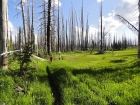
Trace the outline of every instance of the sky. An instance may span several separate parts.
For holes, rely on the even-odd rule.
[[[122,37],[120,36],[125,34],[128,38],[134,39],[137,39],[137,35],[120,22],[119,19],[117,19],[115,15],[117,14],[122,16],[132,24],[136,27],[137,27],[138,9],[138,5],[137,7],[138,1],[139,0],[102,0],[103,10],[103,26],[105,26],[107,31],[109,28],[110,30],[111,35],[116,35],[118,39]],[[90,34],[94,34],[98,29],[100,21],[100,4],[101,0],[83,0],[84,16],[84,22],[86,25],[87,16],[88,14],[89,32]],[[17,28],[20,26],[22,26],[22,20],[20,7],[19,2],[21,0],[8,0],[9,4],[8,2],[9,22],[9,27],[11,31],[16,32]],[[72,6],[73,7],[77,14],[78,18],[79,21],[80,19],[80,15],[82,4],[82,0],[59,0],[60,11],[60,15],[63,11],[64,19],[69,19],[71,10]],[[35,24],[36,27],[39,27],[39,20],[37,19],[39,16],[38,14],[42,11],[41,8],[38,7],[41,5],[42,0],[36,0],[35,7],[35,15],[36,19]],[[80,28],[80,20],[78,27],[77,25],[74,27]],[[58,0],[56,0],[56,4],[58,4]],[[26,0],[22,0],[25,2],[26,4]]]

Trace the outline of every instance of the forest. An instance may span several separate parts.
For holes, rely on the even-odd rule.
[[[140,22],[138,22],[138,28],[122,16],[118,14],[115,15],[118,20],[138,36],[137,41],[127,37],[125,33],[121,37],[114,35],[110,32],[112,28],[108,29],[106,27],[103,23],[103,8],[102,6],[104,2],[100,1],[100,22],[98,30],[93,33],[89,33],[89,25],[88,14],[85,22],[84,15],[84,0],[81,0],[80,14],[75,11],[72,2],[69,14],[70,14],[68,19],[64,19],[63,11],[60,9],[59,0],[42,0],[40,5],[38,7],[40,11],[36,14],[35,8],[36,0],[19,0],[17,6],[20,7],[19,12],[15,16],[21,15],[22,24],[19,25],[15,36],[8,26],[8,0],[1,0],[0,3],[0,105],[139,105],[140,103],[140,58],[140,30],[139,32]],[[36,26],[36,17],[39,13],[39,26]],[[138,12],[140,9],[140,0],[138,1]],[[140,20],[140,16],[139,14],[138,20]]]

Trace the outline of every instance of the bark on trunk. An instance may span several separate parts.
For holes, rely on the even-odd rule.
[[[3,53],[7,52],[7,33],[8,35],[7,30],[8,30],[7,23],[8,19],[7,21],[7,13],[8,1],[6,0],[1,0],[0,3],[0,54]],[[8,63],[7,55],[4,55],[0,57],[0,67],[1,65],[3,69],[7,69],[8,67],[7,63]]]
[[[138,59],[140,59],[140,0],[139,1],[138,5],[139,9],[139,26],[138,39]]]
[[[102,39],[103,41],[102,36],[102,0],[101,2],[101,14],[100,12],[101,18],[101,45],[100,50],[102,51],[103,50]]]
[[[21,0],[21,4],[22,14],[23,28],[24,33],[25,45],[27,41],[26,40],[27,36],[26,38],[26,30],[25,21],[24,10],[23,1]]]
[[[49,0],[48,3],[48,18],[47,31],[47,48],[48,54],[50,57],[50,38],[51,34],[50,36],[51,24],[51,0]]]

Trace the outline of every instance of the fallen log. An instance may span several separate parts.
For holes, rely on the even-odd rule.
[[[7,54],[10,55],[12,53],[17,52],[21,52],[23,50],[13,50],[15,51],[11,51],[0,54],[0,57]]]
[[[31,56],[40,60],[45,61],[46,59],[41,58],[35,55],[33,55]]]

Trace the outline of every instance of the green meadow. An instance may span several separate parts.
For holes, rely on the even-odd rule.
[[[4,104],[9,105],[140,105],[140,60],[137,59],[137,49],[133,48],[134,49],[130,49],[119,51],[113,51],[115,52],[108,51],[103,54],[99,54],[95,52],[91,54],[88,52],[76,52],[60,53],[62,59],[58,60],[58,55],[53,54],[53,60],[51,63],[49,60],[43,61],[38,60],[33,57],[31,62],[29,68],[22,77],[18,75],[19,65],[14,57],[12,55],[9,59],[9,71],[2,71],[1,69],[0,76],[0,105]],[[20,86],[25,92],[20,92],[16,90],[16,86]]]

